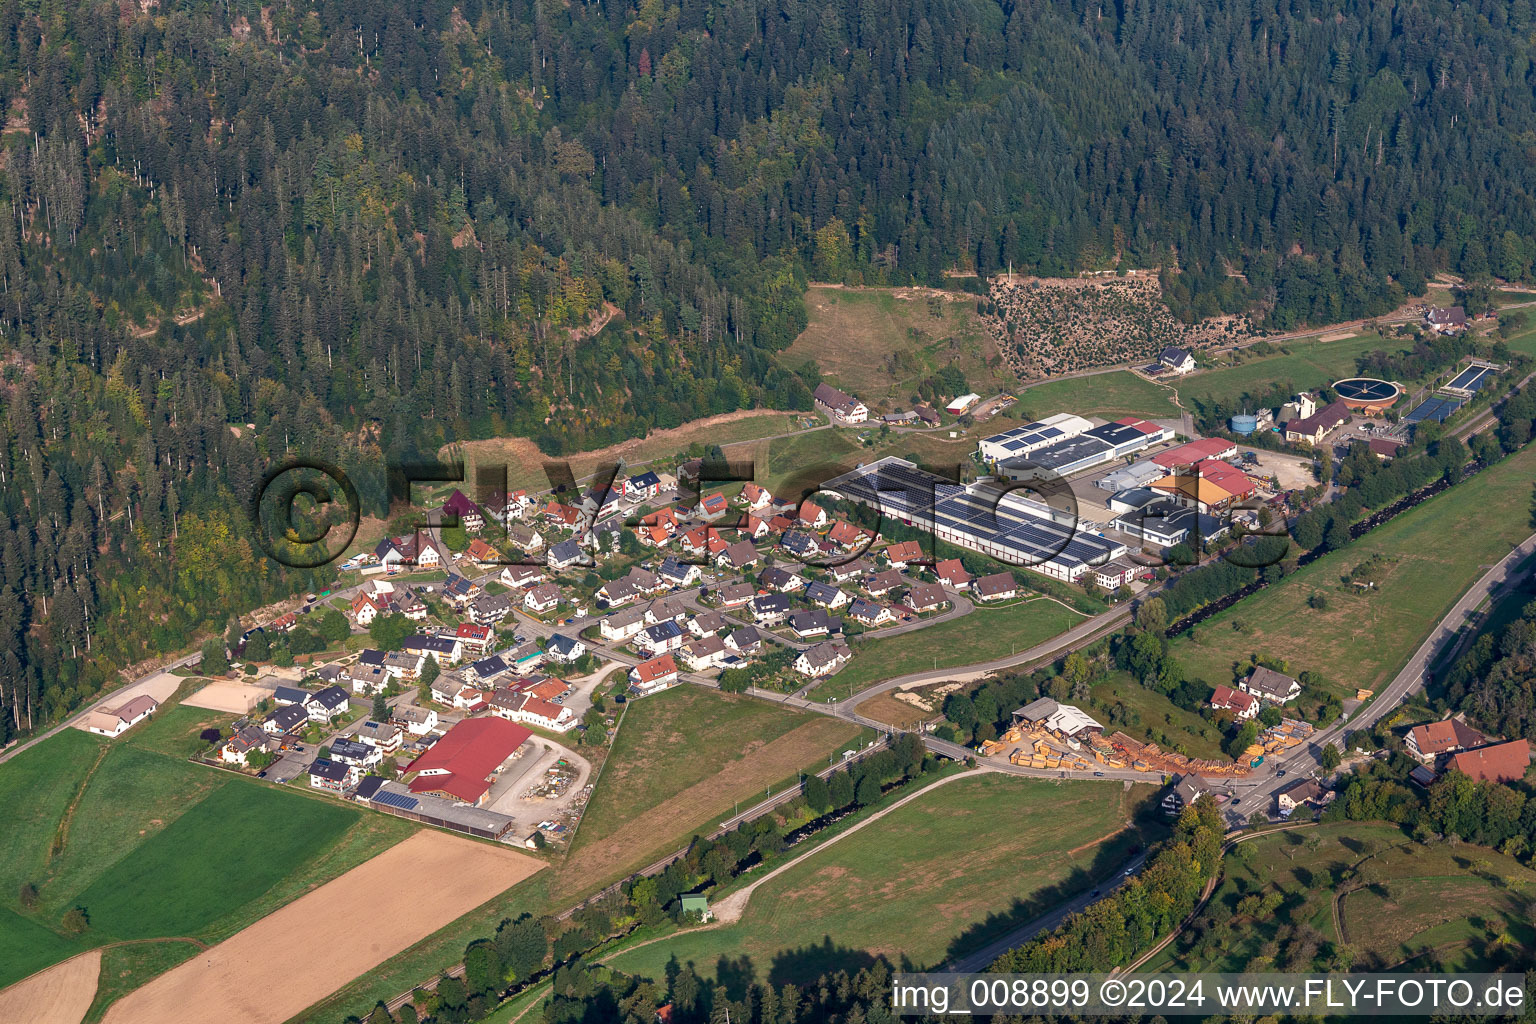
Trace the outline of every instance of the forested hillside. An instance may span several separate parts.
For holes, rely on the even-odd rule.
[[[1527,277],[1536,251],[1536,125],[1527,1],[1398,5],[1230,0],[896,0],[591,3],[326,1],[286,4],[5,0],[0,7],[0,105],[6,113],[0,227],[0,353],[8,429],[0,460],[0,729],[12,734],[75,705],[128,659],[176,648],[234,612],[313,583],[254,554],[240,510],[264,466],[289,451],[342,462],[378,501],[384,458],[498,432],[531,436],[550,452],[586,448],[741,405],[808,406],[808,384],[771,360],[803,328],[806,279],[940,283],[947,269],[1053,272],[1120,265],[1164,268],[1164,289],[1182,316],[1250,308],[1276,326],[1385,310],[1437,269]]]

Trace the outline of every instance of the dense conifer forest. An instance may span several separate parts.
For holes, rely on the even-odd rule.
[[[345,464],[379,508],[385,460],[496,432],[532,436],[548,453],[584,449],[739,406],[807,407],[815,369],[796,374],[773,359],[803,329],[806,280],[943,284],[948,273],[1159,267],[1173,309],[1186,319],[1239,309],[1276,328],[1385,311],[1439,270],[1526,279],[1536,258],[1536,128],[1529,0],[1376,4],[1353,0],[922,0],[599,2],[440,0],[258,4],[183,0],[6,0],[0,7],[0,198],[0,384],[8,425],[0,456],[0,738],[27,731],[77,705],[129,661],[182,647],[237,612],[319,582],[267,563],[252,544],[240,509],[266,465],[292,451]]]

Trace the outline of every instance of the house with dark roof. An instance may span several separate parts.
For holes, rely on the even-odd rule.
[[[337,737],[329,743],[330,758],[359,771],[363,771],[383,761],[383,750],[377,746],[347,737]]]
[[[316,759],[306,770],[312,788],[323,789],[339,793],[344,792],[348,787],[352,774],[348,765],[327,759]]]
[[[1193,356],[1188,350],[1171,346],[1166,348],[1159,354],[1158,363],[1172,372],[1178,374],[1185,374],[1194,370],[1196,366]]]
[[[882,596],[894,590],[907,584],[908,580],[899,572],[893,569],[880,572],[868,578],[863,585],[865,590],[873,596]]]
[[[1316,412],[1311,416],[1287,422],[1284,427],[1286,441],[1294,442],[1305,442],[1315,445],[1320,444],[1323,438],[1334,430],[1350,422],[1351,418],[1351,409],[1341,400],[1335,400]]]
[[[873,627],[894,621],[896,617],[889,607],[880,603],[859,598],[854,600],[849,607],[848,616],[865,627]]]
[[[904,605],[915,612],[924,613],[937,610],[949,602],[949,597],[940,584],[920,583],[913,586],[902,599]]]
[[[441,667],[448,667],[459,662],[464,656],[463,643],[453,636],[429,636],[422,634],[415,634],[405,638],[401,645],[401,650],[408,654],[433,657]]]
[[[455,517],[465,531],[476,532],[484,527],[484,519],[481,508],[459,490],[455,489],[442,507],[445,524],[449,516]]]
[[[728,608],[737,607],[749,602],[756,593],[756,589],[750,583],[733,583],[716,589],[713,593],[718,599],[722,607]]]
[[[277,685],[273,693],[273,699],[278,705],[289,704],[302,704],[310,698],[310,691],[297,687],[285,685]],[[383,664],[383,652],[369,649],[365,649],[361,654],[359,659],[361,664]]]
[[[788,613],[791,607],[791,601],[785,594],[766,594],[755,597],[748,603],[754,618],[758,624],[772,624],[782,621]]]
[[[826,383],[820,383],[813,392],[814,406],[835,422],[843,424],[854,424],[864,422],[868,419],[868,407],[850,395]]]
[[[1282,817],[1290,817],[1296,809],[1307,805],[1320,806],[1324,800],[1325,790],[1313,779],[1301,779],[1287,785],[1276,793],[1276,803],[1277,809]]]
[[[758,552],[750,540],[739,540],[727,546],[716,557],[717,564],[728,566],[733,569],[741,570],[756,564],[759,560]]]
[[[771,566],[759,573],[759,582],[765,588],[782,593],[788,593],[800,588],[806,581],[796,573],[787,570],[778,566]]]
[[[1001,572],[977,578],[972,585],[972,590],[979,601],[996,601],[1012,599],[1017,596],[1018,588],[1017,580],[1011,572]]]
[[[761,650],[763,642],[760,632],[753,626],[744,626],[735,630],[726,636],[725,641],[726,647],[743,657],[755,655]]]
[[[471,621],[478,624],[487,625],[502,621],[510,614],[517,600],[513,592],[508,591],[496,594],[482,594],[469,604],[468,613]]]
[[[1300,695],[1302,688],[1299,681],[1287,675],[1263,666],[1257,666],[1238,684],[1241,689],[1263,700],[1278,704],[1287,703]]]
[[[806,600],[823,608],[834,609],[840,608],[849,602],[848,595],[841,590],[829,584],[819,581],[813,581],[806,586],[805,596]]]
[[[667,556],[658,568],[657,575],[664,581],[673,586],[688,586],[698,581],[701,571],[697,564],[683,563],[673,556]]]
[[[649,656],[653,656],[676,650],[681,647],[686,637],[685,632],[676,621],[669,620],[644,628],[634,639],[634,645]]]
[[[851,651],[845,642],[837,640],[831,640],[816,645],[800,653],[797,657],[792,666],[797,673],[814,678],[833,674],[842,668],[851,657]]]
[[[559,606],[563,596],[559,587],[553,581],[540,584],[526,591],[523,596],[524,607],[529,611],[538,614],[549,612]]]
[[[801,609],[791,612],[788,617],[790,628],[802,639],[818,636],[825,636],[833,630],[841,627],[840,622],[831,618],[823,608]]]
[[[312,694],[304,706],[310,719],[317,722],[328,722],[336,717],[347,708],[350,699],[347,691],[339,686],[330,686]]]
[[[547,655],[551,660],[568,664],[576,661],[586,654],[587,648],[582,640],[559,633],[550,635],[546,648]]]
[[[261,728],[267,734],[278,736],[289,733],[309,723],[310,716],[306,707],[298,704],[289,704],[274,709],[263,718]]]
[[[580,544],[574,539],[567,539],[551,546],[546,555],[546,563],[552,569],[558,571],[580,563],[585,557]]]
[[[269,748],[268,736],[262,729],[247,725],[237,730],[221,747],[219,753],[220,760],[227,763],[246,765],[250,754],[267,752]]]

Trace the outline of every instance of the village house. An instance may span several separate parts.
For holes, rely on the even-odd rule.
[[[472,601],[468,608],[468,615],[473,623],[481,625],[489,625],[502,621],[511,613],[518,599],[512,591],[496,594],[484,594]]]
[[[393,712],[393,718],[402,725],[407,733],[418,738],[431,733],[438,726],[438,714],[436,709],[422,707],[415,705],[397,706]]]
[[[648,470],[640,474],[631,477],[625,480],[622,485],[623,494],[626,501],[635,504],[656,498],[661,490],[661,478],[654,472]]]
[[[581,659],[587,652],[587,645],[578,638],[574,638],[556,632],[549,637],[546,649],[547,655],[551,660],[565,664],[570,664]]]
[[[674,684],[678,677],[678,669],[671,654],[665,654],[659,657],[643,662],[630,670],[629,675],[632,687],[640,694],[649,694]]]
[[[546,555],[546,563],[552,570],[559,571],[582,562],[587,557],[582,550],[581,546],[575,539],[567,539],[551,546]]]
[[[346,691],[339,686],[330,686],[311,694],[304,706],[311,721],[324,723],[329,722],[338,716],[348,707],[350,698]]]
[[[835,629],[841,629],[841,623],[831,618],[823,608],[801,609],[791,612],[788,618],[790,627],[800,639],[827,635]]]
[[[115,737],[152,715],[159,705],[153,696],[146,694],[140,694],[113,710],[107,711],[93,711],[87,721],[87,730],[104,736]]]
[[[1484,745],[1488,741],[1482,734],[1456,718],[1449,718],[1441,721],[1417,726],[1409,730],[1405,738],[1405,745],[1409,754],[1424,764],[1432,765],[1438,757]]]
[[[1189,351],[1182,348],[1169,346],[1159,354],[1158,363],[1172,373],[1179,375],[1183,375],[1193,371],[1196,367],[1195,359]]]
[[[727,546],[717,554],[715,559],[717,564],[739,571],[754,565],[759,561],[759,556],[755,547],[750,540],[740,540]]]
[[[729,584],[715,590],[714,594],[723,608],[734,608],[748,603],[756,593],[756,589],[749,583],[742,582]]]
[[[429,636],[417,634],[405,638],[400,647],[406,654],[418,654],[434,658],[442,668],[446,668],[456,664],[464,658],[464,645],[456,636]]]
[[[1301,684],[1294,678],[1263,666],[1256,666],[1239,684],[1240,688],[1262,700],[1277,704],[1287,703],[1299,696],[1302,689]]]
[[[1256,717],[1260,709],[1260,701],[1250,693],[1234,689],[1225,685],[1217,685],[1208,704],[1215,710],[1228,710],[1233,712],[1237,720],[1243,721]]]
[[[478,532],[484,527],[484,519],[481,508],[459,490],[455,489],[442,507],[443,523],[447,525],[456,519],[466,532]]]
[[[382,610],[382,602],[378,602],[372,595],[360,594],[352,600],[350,608],[352,616],[357,625],[364,628],[368,627]]]
[[[848,394],[826,383],[821,383],[813,390],[813,401],[817,410],[823,413],[836,423],[847,425],[862,423],[867,420],[869,411],[866,405]]]
[[[864,589],[873,596],[879,597],[885,595],[909,582],[900,572],[891,569],[877,573],[869,578],[864,584]]]
[[[307,708],[303,705],[293,704],[276,708],[266,714],[262,720],[261,727],[262,731],[272,736],[283,736],[309,724],[310,718]]]
[[[509,588],[520,589],[535,585],[546,577],[543,568],[537,565],[518,564],[505,567],[499,575],[500,581]]]
[[[753,541],[760,540],[772,532],[772,528],[769,519],[748,513],[745,517],[745,521],[739,526],[740,532]]]
[[[883,553],[892,568],[901,569],[923,558],[923,552],[920,543],[916,541],[905,541],[889,545]]]
[[[949,602],[948,595],[939,584],[920,583],[912,587],[903,598],[903,604],[914,612],[923,613],[938,610]]]
[[[1456,769],[1475,781],[1495,783],[1510,783],[1520,781],[1530,768],[1530,743],[1524,738],[1512,741],[1460,752],[1453,755],[1452,762]]]
[[[782,621],[791,609],[791,599],[782,594],[765,594],[753,598],[749,603],[749,608],[757,624],[762,625],[771,625]]]
[[[724,642],[728,649],[743,657],[753,656],[760,652],[763,642],[762,636],[754,626],[743,626],[727,635]]]
[[[940,582],[956,590],[962,589],[970,583],[973,577],[964,567],[960,559],[954,558],[938,561],[934,568],[935,573]]]
[[[806,600],[821,607],[831,609],[839,609],[848,603],[849,599],[848,595],[841,590],[829,584],[818,581],[813,581],[806,586],[805,596]]]
[[[688,608],[684,601],[678,596],[666,596],[652,601],[645,609],[645,625],[653,625],[668,621],[681,623],[688,613]]]
[[[730,654],[726,646],[719,637],[712,635],[689,642],[680,648],[680,655],[691,671],[700,672],[720,666]]]
[[[267,734],[261,729],[251,726],[246,726],[239,729],[221,746],[219,755],[222,762],[247,766],[249,754],[264,753],[270,749]]]
[[[760,584],[766,589],[779,593],[789,593],[799,589],[807,582],[795,572],[776,566],[770,566],[760,573],[758,579]]]
[[[496,548],[481,538],[474,538],[465,553],[466,557],[479,568],[487,569],[506,561]]]
[[[795,519],[801,526],[813,529],[819,529],[826,526],[829,521],[829,517],[825,510],[810,500],[804,500],[798,508]]]
[[[452,636],[463,645],[464,651],[482,654],[489,648],[494,638],[494,634],[490,626],[472,623],[461,623]]]
[[[1314,779],[1300,779],[1285,786],[1276,793],[1276,806],[1281,817],[1289,818],[1297,808],[1309,805],[1320,806],[1324,799],[1325,791]]]
[[[1210,783],[1199,775],[1185,774],[1175,778],[1161,802],[1162,811],[1170,818],[1176,818],[1185,807],[1192,806],[1199,797],[1211,791]]]
[[[753,482],[747,482],[739,496],[739,498],[748,509],[753,511],[762,510],[773,503],[773,495],[766,489]]]
[[[351,769],[347,765],[327,759],[316,759],[306,770],[312,788],[321,789],[339,793],[345,792],[349,785],[352,777]]]
[[[541,614],[549,612],[558,607],[562,600],[562,593],[558,586],[550,581],[539,585],[527,591],[524,596],[524,606],[530,613]]]
[[[1320,444],[1323,438],[1334,430],[1351,421],[1351,410],[1342,400],[1336,400],[1319,410],[1311,416],[1290,421],[1285,424],[1285,439],[1290,442],[1305,442],[1315,445]]]
[[[684,631],[676,621],[668,620],[644,629],[634,638],[633,645],[649,657],[676,650],[681,647],[686,635]]]
[[[870,559],[862,556],[851,561],[832,565],[829,567],[829,571],[835,581],[839,583],[845,582],[851,579],[860,579],[875,572],[875,565]]]
[[[366,743],[360,740],[346,737],[337,737],[330,742],[329,747],[331,760],[344,764],[359,774],[382,762],[384,752],[380,747]]]
[[[792,667],[797,672],[808,677],[817,678],[833,674],[842,668],[852,655],[849,647],[841,641],[834,640],[821,643],[801,652],[795,660]]]
[[[615,580],[608,581],[598,588],[594,596],[598,599],[607,603],[610,608],[616,608],[628,603],[640,596],[640,592],[633,582],[629,578],[625,577]]]
[[[645,628],[645,609],[637,606],[613,612],[601,619],[599,623],[600,634],[603,639],[612,642],[625,642]]]
[[[697,637],[702,637],[716,634],[722,629],[734,623],[721,612],[717,611],[708,611],[696,615],[688,621],[687,626],[690,633]]]
[[[529,503],[526,490],[517,490],[510,492],[497,490],[488,495],[483,510],[500,523],[505,524],[514,519],[520,519]]]
[[[888,606],[860,598],[853,601],[849,607],[848,616],[865,627],[875,627],[895,620],[895,615]]]
[[[667,584],[676,587],[688,586],[697,582],[701,574],[701,569],[697,564],[683,563],[674,557],[668,556],[662,563],[657,571],[658,577]]]

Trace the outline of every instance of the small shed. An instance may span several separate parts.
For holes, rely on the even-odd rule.
[[[680,908],[683,914],[698,913],[701,920],[707,922],[711,920],[713,916],[708,904],[707,896],[700,894],[687,894],[680,897]]]

